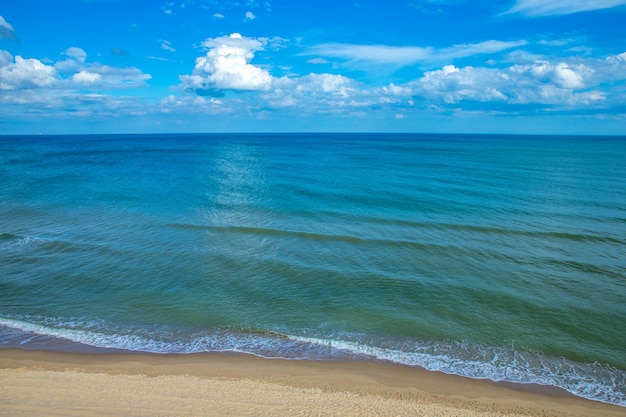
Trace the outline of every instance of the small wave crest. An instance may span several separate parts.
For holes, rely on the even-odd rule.
[[[40,242],[38,239],[20,236],[9,233],[0,233],[0,250],[7,250],[26,247],[36,245]]]
[[[22,236],[9,233],[0,233],[0,251],[8,251],[6,252],[16,251],[21,252],[40,248],[46,250],[58,252],[71,251],[75,249],[74,245],[68,242],[60,240],[40,238],[38,237]]]
[[[94,349],[109,349],[161,353],[238,352],[269,358],[323,360],[365,360],[389,362],[478,379],[559,387],[577,396],[626,407],[626,371],[598,364],[581,363],[530,352],[500,348],[492,348],[461,342],[393,341],[373,340],[357,335],[339,335],[328,338],[291,335],[280,332],[224,329],[209,331],[189,331],[166,328],[112,328],[104,322],[85,322],[38,318],[20,319],[0,318],[0,347],[29,349],[76,350],[75,343],[84,346],[83,350]]]

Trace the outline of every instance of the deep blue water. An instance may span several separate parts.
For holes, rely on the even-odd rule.
[[[559,386],[580,396],[626,406],[626,138],[610,137],[339,134],[131,135],[0,137],[0,347],[59,350],[113,348],[160,352],[241,351],[269,357],[392,361],[471,377]]]

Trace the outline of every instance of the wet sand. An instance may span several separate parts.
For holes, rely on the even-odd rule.
[[[0,416],[330,416],[615,416],[626,417],[626,408],[577,398],[559,390],[533,386],[509,386],[488,381],[474,380],[401,366],[364,362],[335,363],[265,359],[247,355],[223,354],[160,355],[132,353],[96,354],[46,352],[0,349]]]

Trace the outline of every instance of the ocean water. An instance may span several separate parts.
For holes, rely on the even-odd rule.
[[[90,350],[119,349],[166,353],[233,351],[294,359],[387,361],[477,378],[555,386],[585,398],[626,406],[626,138],[603,137],[340,134],[215,134],[211,135],[129,135],[0,137],[0,348]]]

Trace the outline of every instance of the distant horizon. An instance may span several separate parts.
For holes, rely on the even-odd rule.
[[[56,134],[192,132],[269,132],[286,131],[434,133],[626,135],[626,34],[622,28],[626,17],[626,0],[550,0],[506,0],[502,2],[458,0],[406,0],[390,4],[367,0],[355,2],[282,2],[278,0],[176,0],[156,2],[141,0],[67,0],[60,4],[42,0],[27,0],[5,4],[0,14],[0,134]]]
[[[206,132],[130,132],[108,133],[38,133],[34,134],[26,133],[22,133],[10,134],[0,133],[0,138],[7,137],[41,137],[64,136],[83,136],[87,137],[108,136],[180,136],[223,135],[227,136],[248,135],[257,135],[261,136],[280,135],[362,135],[419,136],[473,136],[496,137],[500,136],[513,137],[559,137],[568,138],[572,137],[589,138],[626,138],[626,134],[554,134],[500,133],[474,133],[452,132],[397,132],[375,131],[277,131],[235,131],[213,132],[208,131]]]

